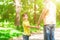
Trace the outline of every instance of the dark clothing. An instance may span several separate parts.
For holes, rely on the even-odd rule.
[[[23,40],[29,40],[29,36],[25,35],[23,35]]]

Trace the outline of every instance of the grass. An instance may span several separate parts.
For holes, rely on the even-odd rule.
[[[56,28],[60,28],[60,22],[57,22],[56,24]]]

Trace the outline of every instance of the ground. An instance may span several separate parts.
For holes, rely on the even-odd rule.
[[[30,40],[43,40],[44,38],[44,33],[42,32],[40,33],[35,33],[30,36]],[[55,31],[55,40],[60,40],[60,28],[56,28]],[[19,38],[13,38],[13,40],[22,40],[22,37],[17,37]]]

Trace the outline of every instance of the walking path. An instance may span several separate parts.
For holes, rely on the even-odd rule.
[[[44,33],[43,32],[41,33],[35,34],[37,33],[33,34],[32,35],[31,37],[30,35],[30,40],[44,40]],[[60,40],[60,28],[56,28],[55,33],[55,40]],[[12,40],[22,40],[22,37],[18,37],[20,38],[15,38]]]

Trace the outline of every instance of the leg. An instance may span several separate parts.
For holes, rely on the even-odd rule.
[[[27,36],[26,40],[29,40],[29,36]]]
[[[29,40],[29,36],[25,35],[23,35],[23,40]]]
[[[44,40],[50,40],[50,28],[47,24],[44,28]]]
[[[50,36],[50,40],[55,40],[54,36],[54,32],[55,28],[53,24],[51,27],[51,29],[50,33],[51,31]]]
[[[46,37],[46,28],[44,26],[44,40],[48,39]]]

